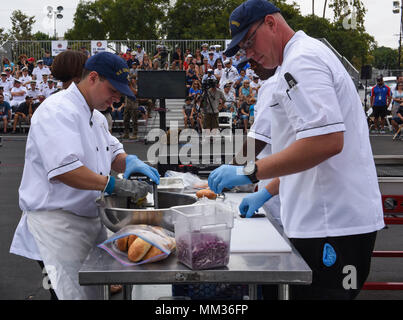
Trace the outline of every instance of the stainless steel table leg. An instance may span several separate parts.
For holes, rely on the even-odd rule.
[[[103,299],[106,300],[110,300],[110,286],[108,285],[104,285],[103,288]]]
[[[249,300],[257,300],[257,285],[255,284],[249,284]]]
[[[288,300],[290,299],[289,294],[289,285],[287,284],[279,284],[278,287],[279,300]]]
[[[132,300],[132,285],[123,285],[123,300]]]

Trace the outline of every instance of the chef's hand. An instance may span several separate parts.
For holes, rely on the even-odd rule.
[[[107,184],[104,190],[105,193],[111,194],[113,193],[120,197],[132,197],[134,201],[136,201],[145,197],[146,197],[147,193],[152,193],[152,187],[149,183],[136,180],[118,179],[112,176],[110,176]]]
[[[243,173],[243,166],[223,165],[213,171],[209,176],[208,181],[209,188],[217,194],[220,194],[224,188],[232,189],[233,187],[242,185],[251,184],[251,180],[245,175]]]
[[[272,195],[268,192],[266,188],[263,188],[263,189],[257,192],[253,193],[249,195],[244,198],[243,199],[239,207],[240,215],[245,216],[246,214],[246,218],[251,218],[258,209],[263,206],[265,202],[266,202],[272,198]]]
[[[154,183],[159,184],[160,180],[159,174],[157,170],[154,168],[146,164],[137,157],[138,156],[132,155],[128,155],[126,158],[126,168],[124,174],[124,179],[128,179],[132,173],[139,173],[143,174],[152,180]]]

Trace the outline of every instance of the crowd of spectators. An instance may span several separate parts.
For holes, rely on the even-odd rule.
[[[238,66],[243,57],[243,53],[239,52],[233,57],[226,57],[221,50],[221,45],[213,45],[203,44],[200,49],[195,50],[176,48],[171,52],[163,45],[157,45],[155,52],[147,53],[141,45],[137,45],[134,49],[129,48],[124,52],[116,53],[126,60],[130,73],[130,77],[133,82],[133,90],[137,90],[136,79],[139,70],[182,70],[186,72],[186,101],[183,107],[185,127],[201,130],[203,126],[203,118],[206,112],[202,104],[202,97],[206,90],[206,85],[211,79],[215,81],[216,89],[222,93],[224,98],[220,98],[218,112],[232,113],[232,128],[243,128],[246,133],[248,128],[253,122],[253,111],[261,81],[248,64],[243,63],[241,67]],[[23,121],[29,124],[30,119],[35,110],[42,101],[54,92],[63,88],[63,83],[52,76],[52,64],[54,60],[49,51],[45,51],[43,57],[37,61],[32,57],[28,58],[25,54],[20,55],[15,63],[5,57],[2,59],[0,87],[0,115],[3,125],[3,133],[7,133],[8,122],[12,121],[12,133],[16,132],[16,126],[19,122]],[[112,121],[123,120],[127,103],[126,97],[122,97],[120,102],[112,104],[105,114]],[[136,108],[141,113],[131,118],[136,119],[146,119],[150,117],[156,101],[144,98]],[[92,54],[83,46],[80,51],[88,57]]]

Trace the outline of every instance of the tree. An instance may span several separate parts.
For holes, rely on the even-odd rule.
[[[26,15],[21,11],[19,10],[14,10],[10,18],[11,19],[12,27],[10,31],[10,37],[15,40],[31,40],[32,38],[32,29],[33,25],[35,22],[35,17],[33,16],[30,17]]]
[[[398,50],[382,46],[381,47],[377,47],[373,50],[374,62],[373,66],[378,69],[399,69],[398,66]]]
[[[329,8],[332,8],[334,12],[334,22],[344,22],[344,26],[351,24],[356,23],[355,27],[361,30],[365,30],[364,24],[365,16],[367,11],[362,1],[360,0],[331,0],[329,4]]]
[[[5,43],[5,42],[9,40],[10,36],[4,29],[5,28],[0,28],[0,46]]]
[[[134,39],[138,40],[149,39],[155,39],[161,37],[161,24],[165,17],[165,13],[169,5],[169,0],[96,0],[92,2],[79,1],[74,17],[74,26],[65,33],[65,38],[71,40],[87,40],[96,39],[125,40]]]

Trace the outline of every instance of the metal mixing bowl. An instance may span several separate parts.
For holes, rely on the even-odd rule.
[[[115,195],[108,195],[103,197],[99,197],[96,201],[99,208],[101,220],[106,227],[115,233],[127,225],[144,224],[160,226],[171,231],[174,231],[174,217],[175,213],[170,209],[173,207],[191,206],[197,202],[197,197],[192,195],[187,194],[161,191],[158,191],[158,209],[151,208],[145,209],[132,209],[128,208],[128,199],[125,197],[118,197]]]

